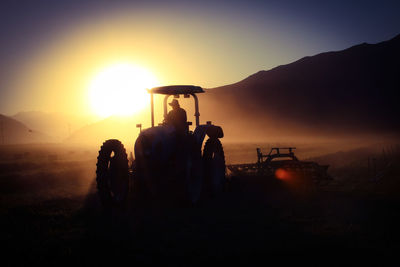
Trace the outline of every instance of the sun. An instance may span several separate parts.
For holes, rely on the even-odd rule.
[[[155,76],[146,69],[130,63],[118,63],[109,66],[97,73],[91,81],[89,87],[89,99],[92,109],[98,116],[107,117],[112,115],[127,116],[135,114],[149,105],[150,100],[149,95],[146,90],[147,89],[157,86],[158,82]]]

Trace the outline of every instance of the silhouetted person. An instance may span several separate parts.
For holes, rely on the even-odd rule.
[[[169,105],[172,106],[172,110],[168,113],[165,119],[166,123],[173,125],[179,134],[185,134],[188,132],[188,128],[186,111],[180,107],[178,100],[174,99]]]

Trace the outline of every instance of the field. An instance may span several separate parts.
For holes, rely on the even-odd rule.
[[[171,202],[158,205],[147,203],[140,211],[132,210],[123,217],[116,216],[112,219],[103,213],[96,194],[94,179],[97,149],[58,145],[20,145],[0,147],[0,235],[3,246],[2,257],[9,265],[26,265],[35,263],[88,265],[114,263],[127,260],[128,264],[153,265],[158,263],[177,266],[200,265],[218,262],[224,264],[247,264],[260,259],[264,264],[277,257],[282,262],[304,260],[320,264],[319,258],[323,257],[323,265],[353,261],[358,264],[361,260],[371,264],[390,265],[390,260],[395,257],[399,247],[400,200],[399,196],[400,160],[400,147],[392,144],[380,144],[358,147],[323,144],[316,145],[296,144],[300,159],[311,159],[324,164],[330,164],[329,174],[335,179],[331,182],[319,185],[303,183],[292,183],[264,177],[230,177],[225,191],[218,197],[205,200],[197,206],[191,207]],[[225,148],[227,163],[256,162],[255,144],[226,143]],[[260,144],[264,151],[276,144]]]

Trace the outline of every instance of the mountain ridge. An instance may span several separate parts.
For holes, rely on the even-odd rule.
[[[77,130],[94,121],[94,119],[89,116],[78,116],[74,115],[55,112],[46,112],[34,110],[32,111],[22,111],[15,114],[10,117],[15,119],[23,123],[28,127],[36,130],[46,134],[53,137],[56,141],[61,141],[66,138],[72,133]]]
[[[261,70],[257,72],[252,74],[245,78],[237,82],[227,85],[218,86],[213,88],[209,88],[209,91],[210,90],[227,87],[230,86],[235,85],[255,76],[266,73],[267,72],[277,70],[281,68],[286,66],[291,65],[302,62],[317,56],[332,55],[338,53],[340,53],[346,51],[351,51],[355,49],[364,48],[377,45],[384,45],[388,43],[395,42],[399,42],[400,44],[400,34],[399,34],[394,37],[388,40],[380,42],[373,44],[365,42],[360,44],[357,44],[345,49],[341,50],[332,51],[324,52],[319,53],[312,56],[305,56],[301,58],[290,63],[279,65],[268,70]]]
[[[31,129],[21,122],[17,120],[7,116],[0,114],[0,144],[6,145],[11,144],[17,144],[38,143],[42,143],[53,142],[54,140],[50,137],[42,133],[35,130]]]
[[[286,123],[298,124],[306,128],[328,131],[340,129],[357,132],[368,131],[372,132],[391,131],[400,132],[400,126],[396,123],[400,110],[397,104],[397,92],[400,87],[399,79],[400,75],[400,34],[391,39],[375,44],[359,44],[340,51],[325,52],[312,56],[304,57],[292,63],[278,66],[269,70],[259,71],[236,83],[210,89],[208,99],[212,98],[219,99],[223,98],[227,105],[231,105],[230,113],[242,118],[250,118],[257,116],[261,119],[282,120],[282,126]]]

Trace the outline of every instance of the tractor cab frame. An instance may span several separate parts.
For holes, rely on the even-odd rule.
[[[194,98],[195,110],[196,127],[200,125],[199,101],[196,93],[202,93],[206,92],[199,86],[187,85],[172,85],[169,86],[156,87],[148,90],[151,96],[151,127],[154,127],[154,94],[160,94],[165,95],[163,102],[164,119],[167,115],[168,110],[167,107],[168,99],[170,96],[174,96],[174,98],[179,98],[181,94],[186,98],[190,98],[191,95]]]

